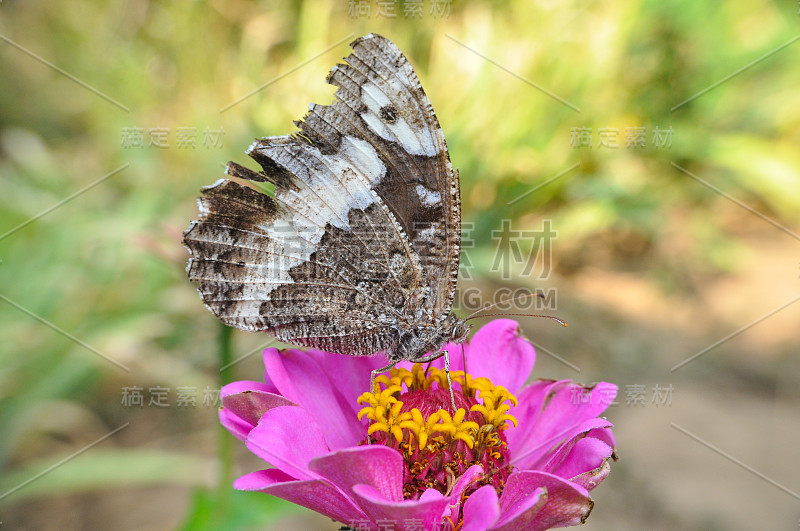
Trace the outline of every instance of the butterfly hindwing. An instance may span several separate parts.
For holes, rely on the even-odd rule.
[[[419,266],[406,240],[396,237],[398,230],[389,213],[374,194],[371,201],[365,195],[357,206],[347,204],[359,200],[353,197],[322,200],[325,185],[342,186],[341,175],[324,169],[338,160],[336,156],[322,157],[326,164],[309,168],[310,161],[319,161],[311,146],[289,142],[303,142],[288,136],[264,140],[259,143],[261,156],[269,153],[286,171],[286,181],[276,180],[276,201],[266,195],[227,179],[205,189],[200,199],[201,217],[186,234],[185,240],[192,253],[188,270],[190,278],[200,284],[200,291],[208,307],[227,324],[248,330],[270,332],[281,340],[343,353],[366,354],[387,348],[397,337],[395,323],[407,300],[419,292],[415,280],[419,275]],[[232,163],[227,172],[235,177],[259,180],[264,177]]]

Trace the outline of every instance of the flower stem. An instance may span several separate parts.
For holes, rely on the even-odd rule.
[[[220,504],[219,508],[222,513],[227,512],[232,489],[233,449],[231,436],[225,429],[219,426],[219,472],[218,493]],[[230,366],[232,361],[232,328],[220,323],[217,347],[220,371],[219,376],[219,388],[232,381],[232,370]]]

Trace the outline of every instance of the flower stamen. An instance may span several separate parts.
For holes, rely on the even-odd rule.
[[[403,494],[405,499],[417,499],[426,489],[433,488],[449,496],[458,478],[470,467],[478,463],[483,468],[483,475],[475,480],[462,495],[463,499],[483,485],[492,485],[500,495],[512,468],[509,462],[509,451],[503,432],[511,425],[517,425],[517,419],[509,412],[517,403],[517,398],[502,386],[494,386],[488,378],[475,378],[463,371],[450,372],[452,382],[462,390],[455,395],[457,409],[453,414],[446,373],[439,369],[431,367],[427,376],[421,364],[415,364],[411,369],[393,368],[388,375],[381,375],[375,378],[375,389],[360,396],[357,403],[365,405],[358,413],[358,419],[366,418],[371,421],[367,437],[361,444],[383,444],[394,448],[401,453],[405,465]],[[460,515],[453,528],[458,529],[462,524]]]

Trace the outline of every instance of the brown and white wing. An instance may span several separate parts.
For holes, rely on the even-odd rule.
[[[230,162],[226,173],[236,178],[275,184],[275,199],[228,179],[204,189],[200,201],[200,218],[188,229],[184,240],[192,255],[188,265],[189,277],[196,282],[207,307],[226,323],[246,330],[267,331],[284,341],[347,354],[361,355],[394,348],[415,309],[424,308],[432,325],[450,311],[457,272],[460,224],[458,179],[450,163],[441,129],[413,70],[396,46],[382,37],[370,35],[353,42],[354,53],[330,71],[329,82],[338,86],[334,103],[328,106],[313,105],[294,135],[258,139],[247,152],[264,168],[260,174]]]
[[[238,178],[275,183],[276,199],[226,178],[204,189],[200,201],[200,217],[187,231],[184,240],[191,253],[187,268],[189,278],[197,283],[206,306],[226,324],[249,331],[266,331],[284,341],[347,354],[362,355],[388,349],[398,341],[397,325],[406,300],[418,292],[419,263],[387,209],[365,183],[366,179],[384,171],[376,153],[359,139],[343,140],[340,153],[326,155],[302,139],[289,136],[261,139],[250,153],[271,170],[268,177],[230,162],[226,173]]]
[[[444,136],[432,107],[411,65],[396,45],[382,36],[371,34],[352,42],[353,53],[345,58],[346,64],[338,64],[329,73],[328,82],[338,87],[335,94],[337,100],[330,106],[312,105],[310,111],[298,125],[302,134],[324,149],[337,149],[340,139],[348,136],[365,140],[375,149],[386,166],[386,173],[372,185],[393,214],[407,235],[420,260],[425,277],[423,284],[429,288],[425,306],[435,320],[443,319],[451,308],[457,279],[460,244],[460,194],[458,175],[451,164]]]

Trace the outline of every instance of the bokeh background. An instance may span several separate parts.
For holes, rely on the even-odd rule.
[[[800,362],[798,355],[800,297],[800,30],[796,1],[706,2],[638,0],[599,1],[421,2],[388,1],[317,0],[300,2],[24,1],[1,0],[0,19],[0,521],[9,529],[337,529],[335,523],[267,496],[232,491],[231,478],[262,466],[218,426],[213,390],[227,379],[260,379],[264,336],[223,330],[185,278],[181,233],[195,216],[199,187],[216,181],[228,159],[249,164],[243,152],[254,137],[289,133],[310,102],[329,103],[334,89],[323,82],[330,67],[348,53],[348,41],[374,30],[394,40],[412,61],[437,112],[462,181],[463,217],[471,232],[461,290],[479,290],[481,303],[491,302],[500,288],[549,290],[567,330],[545,320],[518,317],[526,335],[540,347],[534,377],[615,382],[621,393],[606,415],[614,422],[620,460],[593,495],[597,504],[584,529],[796,529],[800,521]],[[546,264],[529,237],[518,239],[519,253],[502,243],[503,219],[511,231],[538,231],[548,219],[556,232]],[[460,301],[459,311],[466,314],[475,301]],[[627,146],[632,130],[640,140]]]

